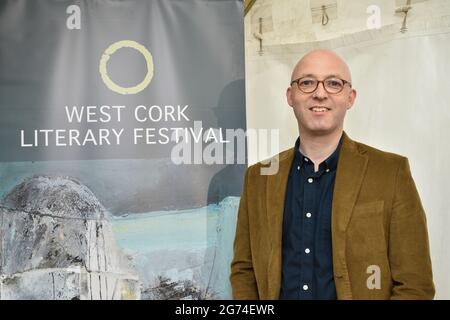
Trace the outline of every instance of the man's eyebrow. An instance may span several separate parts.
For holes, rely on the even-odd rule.
[[[310,77],[317,78],[316,75],[312,74],[301,74],[298,78]],[[327,75],[324,79],[330,78],[333,77],[337,78],[341,78],[341,76],[337,74],[329,74],[331,75]]]
[[[296,78],[298,79],[306,77],[314,77],[315,79],[315,75],[311,74],[301,74]]]

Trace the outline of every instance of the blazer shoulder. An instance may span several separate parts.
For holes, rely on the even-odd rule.
[[[380,164],[392,164],[397,166],[401,163],[407,162],[407,157],[402,155],[378,149],[360,142],[354,141],[360,153],[365,154],[373,161]]]

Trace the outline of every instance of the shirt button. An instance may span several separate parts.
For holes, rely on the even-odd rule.
[[[309,218],[311,218],[312,214],[308,212],[307,214],[306,212],[306,217]]]
[[[329,172],[331,170],[328,168],[327,167],[326,172]]]
[[[300,170],[300,166],[299,167],[298,165],[297,170]]]
[[[313,182],[313,178],[308,178],[308,182],[311,183]]]
[[[305,251],[306,254],[309,254],[310,253],[310,249],[308,248],[306,248]]]
[[[305,156],[304,161],[307,162],[308,162],[308,160]]]
[[[304,284],[306,285],[303,285],[303,290],[306,291],[309,289],[308,285]]]

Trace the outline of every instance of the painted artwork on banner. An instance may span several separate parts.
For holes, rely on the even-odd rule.
[[[243,8],[242,1],[228,0],[221,1],[187,0],[35,1],[4,1],[0,6],[0,199],[0,299],[231,299],[229,276],[237,212],[246,163]]]

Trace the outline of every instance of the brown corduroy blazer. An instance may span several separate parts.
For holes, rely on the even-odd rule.
[[[411,174],[407,158],[395,154],[384,152],[352,140],[344,132],[339,158],[333,195],[332,212],[332,228],[333,270],[338,299],[433,299],[435,292],[433,280],[425,213]],[[280,291],[282,259],[282,225],[286,188],[289,173],[294,156],[294,148],[278,154],[272,161],[278,161],[279,169],[275,175],[261,175],[262,163],[247,168],[239,209],[230,279],[234,299],[278,299]],[[375,282],[373,277],[378,275],[380,282]]]

